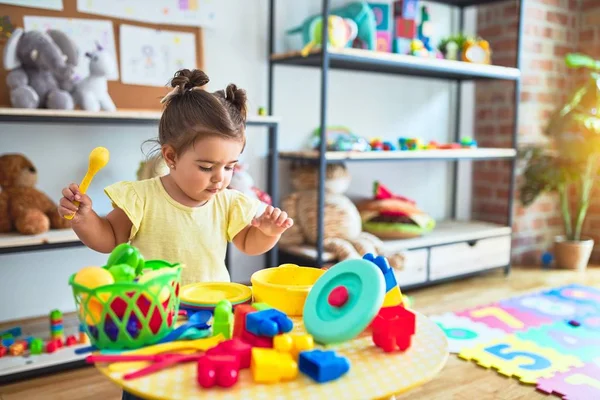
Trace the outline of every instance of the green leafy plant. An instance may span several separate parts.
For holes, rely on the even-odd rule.
[[[532,204],[542,193],[558,193],[566,239],[579,242],[584,221],[589,207],[592,190],[600,172],[600,62],[582,54],[575,53],[567,55],[565,61],[568,68],[586,68],[588,72],[587,80],[582,86],[577,88],[567,102],[553,114],[544,132],[550,141],[544,146],[532,146],[521,151],[520,156],[526,161],[520,193],[521,202],[525,206]]]

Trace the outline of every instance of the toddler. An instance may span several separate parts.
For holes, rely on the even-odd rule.
[[[160,259],[183,264],[182,285],[196,282],[231,281],[224,261],[228,242],[233,242],[236,247],[246,254],[257,255],[267,252],[275,245],[284,231],[292,226],[293,221],[280,209],[269,206],[260,214],[260,202],[234,190],[227,189],[232,177],[233,170],[245,146],[246,92],[230,83],[224,91],[209,92],[201,88],[210,81],[206,74],[199,70],[184,69],[177,72],[171,81],[172,91],[163,98],[164,110],[160,120],[158,141],[162,155],[169,169],[168,175],[140,181],[122,181],[106,187],[105,192],[113,203],[113,210],[104,218],[93,212],[91,198],[79,192],[78,185],[72,184],[63,189],[58,211],[60,215],[74,214],[72,226],[79,239],[88,247],[98,252],[109,253],[120,243],[128,242],[137,247],[146,259]],[[80,201],[79,207],[73,201]]]

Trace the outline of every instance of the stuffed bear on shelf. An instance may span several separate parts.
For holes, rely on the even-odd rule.
[[[360,214],[354,203],[344,194],[348,188],[351,180],[350,174],[344,164],[329,164],[326,169],[325,192],[324,250],[333,253],[337,261],[341,261],[351,258],[360,258],[367,253],[379,254],[387,257],[391,266],[398,270],[403,269],[405,255],[401,252],[388,252],[380,239],[373,235],[362,230],[362,223]],[[283,208],[294,221],[294,225],[282,235],[280,243],[283,247],[303,244],[316,245],[317,237],[317,206],[318,170],[316,165],[302,165],[292,167],[291,176],[292,185],[295,191],[284,198],[282,202]]]
[[[63,229],[71,226],[69,221],[60,217],[58,213],[57,206],[49,197],[35,188],[37,181],[37,170],[31,161],[21,154],[5,154],[0,157],[0,232],[5,233],[15,231],[25,235],[32,235],[44,233],[50,229]]]

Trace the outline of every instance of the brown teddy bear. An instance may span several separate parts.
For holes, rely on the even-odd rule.
[[[31,161],[21,154],[5,154],[0,157],[0,232],[4,233],[16,230],[22,234],[31,235],[43,233],[51,229],[61,229],[70,227],[70,221],[60,217],[57,210],[57,205],[46,195],[35,188],[37,181],[37,170]]]

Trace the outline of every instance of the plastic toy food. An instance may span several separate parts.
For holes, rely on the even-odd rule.
[[[85,267],[78,271],[74,278],[74,282],[87,288],[92,289],[100,286],[109,285],[115,282],[113,277],[110,272],[100,267],[91,266],[89,267]]]
[[[107,261],[107,267],[119,264],[126,264],[132,267],[135,271],[135,275],[140,275],[144,267],[144,260],[137,248],[127,243],[122,243],[114,248],[109,257]]]
[[[109,160],[109,152],[107,148],[101,147],[97,147],[92,150],[89,156],[89,163],[87,172],[80,185],[79,184],[79,189],[82,194],[85,194],[93,178],[97,172],[101,169],[105,167]],[[75,214],[69,214],[64,217],[69,220],[73,218]],[[79,201],[75,201],[74,204],[79,205]]]
[[[115,282],[130,282],[134,280],[136,276],[136,270],[131,266],[127,264],[117,264],[111,266],[107,269],[113,277]]]
[[[381,238],[392,239],[410,238],[420,236],[432,230],[435,226],[435,220],[418,208],[412,200],[399,196],[394,195],[380,183],[376,182],[374,186],[374,199],[361,202],[357,206],[363,222],[363,230]]]

